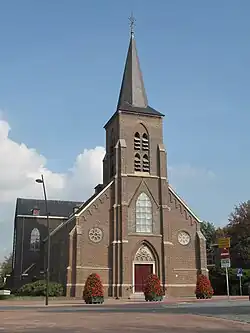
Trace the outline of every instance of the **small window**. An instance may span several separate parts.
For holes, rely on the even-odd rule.
[[[140,150],[140,145],[141,147],[140,142],[140,134],[137,132],[136,131],[134,138],[134,150]]]
[[[134,170],[138,172],[141,171],[141,162],[140,155],[138,153],[135,155],[134,162]]]
[[[149,172],[149,160],[147,155],[145,154],[143,157],[143,172]]]
[[[142,137],[142,149],[145,150],[149,150],[149,143],[148,136],[145,132]]]
[[[38,229],[36,228],[35,228],[31,231],[30,242],[30,250],[35,251],[39,251],[40,249],[40,233]]]

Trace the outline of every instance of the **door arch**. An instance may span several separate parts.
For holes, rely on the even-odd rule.
[[[139,248],[136,253],[133,261],[133,265],[132,269],[133,275],[132,282],[133,280],[133,293],[141,293],[143,292],[143,288],[144,282],[148,275],[151,274],[155,274],[155,262],[156,264],[155,258],[153,253],[150,249],[146,244],[142,244]]]

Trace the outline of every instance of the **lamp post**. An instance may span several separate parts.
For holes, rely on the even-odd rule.
[[[42,174],[40,179],[36,179],[36,182],[43,185],[43,188],[45,205],[47,224],[47,231],[48,235],[47,246],[47,258],[46,277],[46,294],[45,303],[46,307],[48,304],[49,292],[49,288],[50,270],[50,228],[49,217],[48,206],[46,190],[45,183],[43,175]]]

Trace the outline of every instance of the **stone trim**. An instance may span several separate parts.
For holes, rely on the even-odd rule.
[[[193,268],[174,268],[174,271],[197,271],[197,269],[195,268],[191,269]]]
[[[115,240],[111,242],[113,243],[111,244],[117,244],[124,243],[128,243],[128,240]]]
[[[156,179],[167,180],[167,178],[165,177],[161,177],[149,174],[150,173],[144,172],[136,172],[138,173],[124,174],[122,172],[121,176],[124,177],[129,177],[127,176],[131,177],[150,178]]]
[[[85,210],[91,206],[93,202],[97,199],[103,194],[104,194],[107,189],[112,185],[114,181],[112,180],[111,182],[104,187],[102,191],[95,196],[87,205],[82,208],[80,206],[78,213],[72,215],[71,217],[67,218],[66,219],[66,220],[53,230],[50,234],[50,236],[52,236],[65,225],[75,218],[80,216]],[[47,241],[48,236],[43,240],[46,241]],[[83,204],[84,206],[84,203]]]
[[[199,219],[195,214],[187,205],[183,200],[184,199],[180,199],[182,198],[177,195],[177,194],[169,184],[168,187],[170,191],[181,203],[186,209],[197,221],[201,223],[203,221]]]
[[[18,215],[15,217],[20,218],[34,218],[39,219],[39,218],[43,219],[47,219],[47,216],[45,215],[46,216],[42,215]],[[67,220],[68,218],[69,217],[61,216],[53,216],[49,215],[49,219],[60,219]]]
[[[76,266],[76,269],[83,269],[98,270],[111,270],[111,268],[107,267],[101,267],[87,266]]]
[[[167,284],[164,286],[169,287],[196,287],[196,284]]]
[[[133,232],[132,233],[128,233],[128,236],[132,236],[143,237],[162,237],[162,235],[160,234],[147,233],[143,233],[137,232],[138,233]]]
[[[165,284],[165,287],[185,287],[196,287],[196,284]],[[116,287],[130,287],[133,285],[129,284],[103,284],[104,287],[111,287],[109,286]],[[68,287],[78,287],[76,286],[84,287],[85,285],[85,283],[78,283],[74,284],[68,283],[65,285]]]

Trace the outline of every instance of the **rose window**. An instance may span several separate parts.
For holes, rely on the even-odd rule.
[[[89,230],[89,238],[92,242],[97,243],[101,241],[103,237],[103,233],[101,229],[96,227]]]
[[[187,232],[183,231],[181,231],[180,233],[179,231],[178,238],[178,242],[182,245],[188,245],[191,239],[189,234]]]

